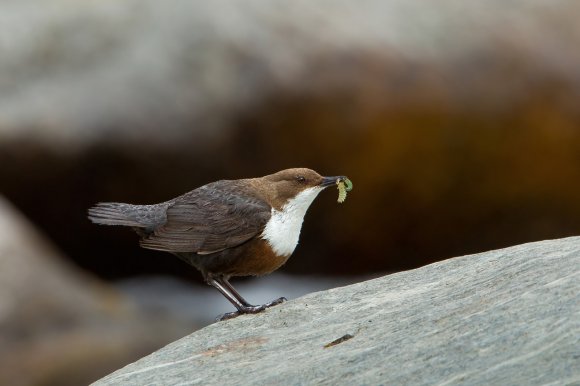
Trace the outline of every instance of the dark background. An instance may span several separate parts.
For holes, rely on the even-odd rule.
[[[406,112],[381,103],[358,119],[363,112],[353,102],[363,90],[351,89],[339,98],[333,93],[312,97],[290,95],[265,102],[263,106],[233,122],[227,137],[212,141],[203,148],[191,152],[186,145],[197,140],[192,134],[176,147],[156,148],[154,138],[146,134],[138,147],[97,144],[72,155],[26,143],[6,144],[0,153],[0,171],[3,193],[45,232],[75,264],[108,280],[143,274],[171,274],[198,280],[197,274],[169,255],[137,248],[137,236],[127,229],[94,226],[86,218],[86,209],[98,201],[157,203],[214,180],[261,176],[288,167],[308,166],[326,175],[348,174],[356,186],[343,205],[336,204],[336,191],[323,193],[308,212],[297,253],[283,269],[293,274],[354,275],[409,269],[446,258],[531,241],[573,235],[580,229],[580,202],[577,198],[580,164],[579,113],[558,104],[564,99],[551,96],[554,92],[530,83],[530,94],[508,113],[471,111],[464,107],[443,107],[441,99],[406,107]],[[385,92],[383,98],[397,98]]]

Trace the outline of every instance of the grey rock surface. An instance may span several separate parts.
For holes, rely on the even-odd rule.
[[[312,294],[268,310],[263,314],[245,316],[206,327],[98,381],[94,385],[252,385],[256,384],[389,385],[445,385],[468,384],[568,385],[580,383],[580,237],[532,243],[484,253],[455,258],[410,271],[395,274],[349,286]]]

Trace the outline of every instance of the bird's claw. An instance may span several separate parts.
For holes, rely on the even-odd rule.
[[[216,318],[216,321],[222,321],[235,318],[236,317],[243,314],[253,314],[261,312],[270,307],[286,302],[287,300],[284,296],[274,300],[270,302],[257,306],[246,306],[239,310],[238,311],[226,313],[221,315]]]
[[[280,297],[280,298],[274,300],[268,303],[264,304],[264,307],[267,308],[283,303],[287,301],[288,300],[284,297]]]

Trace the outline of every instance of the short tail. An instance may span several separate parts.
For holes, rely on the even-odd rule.
[[[120,203],[99,203],[88,210],[88,217],[93,223],[105,225],[116,225],[138,227],[145,227],[149,225],[139,221],[138,210],[139,205],[135,205]]]

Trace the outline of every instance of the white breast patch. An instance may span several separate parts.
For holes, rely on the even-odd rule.
[[[295,197],[287,202],[280,212],[272,208],[272,214],[261,235],[263,239],[267,240],[276,254],[282,256],[290,256],[293,252],[298,242],[301,228],[306,211],[313,201],[323,188],[321,187],[311,187],[302,191]]]

